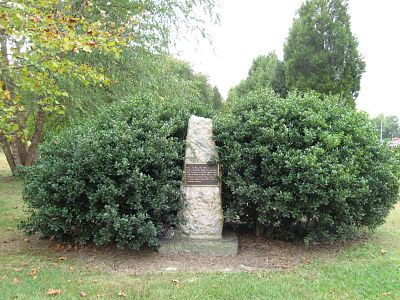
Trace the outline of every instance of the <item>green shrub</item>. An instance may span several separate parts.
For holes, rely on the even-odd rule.
[[[30,217],[20,226],[28,233],[40,232],[45,237],[67,242],[83,244],[92,241],[98,244],[116,242],[118,246],[137,249],[145,243],[152,247],[156,247],[165,226],[175,225],[178,221],[176,212],[181,206],[180,184],[182,175],[182,163],[188,118],[193,113],[205,116],[209,111],[204,105],[196,102],[175,101],[171,100],[154,101],[145,96],[120,103],[100,114],[97,119],[67,130],[54,137],[41,148],[40,157],[36,165],[29,169],[23,197],[29,207]]]
[[[218,115],[214,122],[217,145],[219,149],[222,168],[223,196],[226,218],[231,219],[238,217],[250,227],[254,228],[258,224],[267,229],[271,235],[291,239],[301,237],[306,241],[317,240],[332,240],[362,227],[374,228],[384,222],[384,218],[397,200],[399,183],[395,171],[396,161],[387,148],[378,141],[374,127],[368,119],[367,115],[338,105],[335,97],[327,97],[322,100],[314,94],[307,94],[303,96],[292,94],[286,99],[280,99],[272,93],[267,92],[263,94],[251,94],[246,97],[231,101],[227,113]]]

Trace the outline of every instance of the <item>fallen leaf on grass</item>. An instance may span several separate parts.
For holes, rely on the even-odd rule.
[[[173,283],[175,284],[176,288],[180,288],[180,281],[177,279],[173,279],[172,282]]]
[[[80,293],[81,298],[82,297],[86,297],[88,294],[86,292],[82,291]]]
[[[119,290],[118,296],[123,297],[127,297],[127,296],[124,292],[120,291]]]
[[[48,296],[57,296],[62,294],[60,293],[62,293],[60,289],[49,289],[47,293]]]
[[[383,255],[386,254],[387,251],[383,249],[382,248],[380,252],[382,256]]]
[[[36,279],[37,278],[37,274],[38,270],[37,269],[33,269],[27,274],[33,278],[31,279]]]
[[[16,278],[14,278],[12,282],[12,284],[16,285],[20,283],[20,280]]]
[[[390,296],[391,294],[391,292],[385,292],[381,294],[384,296]]]

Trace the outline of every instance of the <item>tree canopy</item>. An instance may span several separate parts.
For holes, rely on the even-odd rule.
[[[288,37],[284,46],[284,53],[286,84],[289,90],[296,90],[303,91],[314,90],[320,93],[341,95],[345,102],[354,107],[360,88],[360,81],[365,68],[365,63],[357,49],[358,43],[351,31],[350,17],[348,13],[348,0],[309,0],[302,4],[294,21]]]
[[[240,97],[246,94],[251,91],[261,90],[266,88],[270,88],[274,91],[281,96],[285,97],[287,93],[285,83],[283,62],[278,59],[277,55],[273,52],[266,55],[261,55],[254,59],[251,67],[248,73],[248,77],[244,80],[243,80],[235,87],[230,90],[228,99],[235,96]]]
[[[116,101],[138,95],[146,94],[160,100],[171,98],[177,99],[198,100],[212,105],[218,110],[222,99],[214,100],[213,88],[205,75],[195,72],[188,63],[163,53],[154,53],[142,47],[136,48],[129,47],[123,50],[118,60],[99,54],[92,54],[86,57],[81,57],[80,59],[104,69],[110,80],[110,84],[100,87],[86,86],[75,80],[67,80],[64,84],[75,104],[67,107],[66,114],[54,116],[48,123],[48,132],[52,133],[72,124],[78,119],[83,119],[95,115],[104,107]]]

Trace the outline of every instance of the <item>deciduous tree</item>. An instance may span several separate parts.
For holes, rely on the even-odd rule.
[[[184,24],[198,24],[185,27],[198,30],[204,34],[204,28],[199,17],[195,22],[190,22],[195,8],[202,7],[207,12],[211,13],[210,9],[213,5],[213,0],[128,1],[82,0],[24,0],[6,1],[0,0],[0,35],[1,53],[0,64],[1,74],[0,89],[0,143],[13,172],[18,165],[29,166],[36,160],[38,146],[43,136],[44,129],[49,120],[58,120],[60,116],[77,107],[88,109],[95,107],[96,103],[90,106],[88,101],[78,101],[75,91],[80,88],[85,92],[107,86],[114,79],[109,72],[111,65],[116,66],[115,59],[122,54],[122,49],[146,49],[151,52],[166,51],[177,30]]]
[[[44,125],[48,116],[52,114],[62,114],[65,109],[65,99],[69,96],[59,83],[68,78],[74,78],[85,84],[107,84],[108,80],[102,69],[94,68],[83,62],[78,62],[73,59],[74,54],[81,52],[107,52],[119,56],[120,48],[128,42],[130,36],[124,34],[126,28],[121,27],[104,26],[104,20],[100,18],[95,22],[87,21],[81,13],[92,9],[89,1],[82,1],[80,6],[72,5],[72,1],[50,0],[18,0],[10,2],[2,1],[0,7],[0,36],[1,50],[0,65],[1,73],[0,88],[0,141],[10,167],[13,172],[19,165],[30,166],[36,159],[38,146],[42,137]]]

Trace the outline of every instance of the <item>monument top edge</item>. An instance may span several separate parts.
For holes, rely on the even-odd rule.
[[[196,120],[194,119],[201,120],[205,120],[209,121],[207,120],[212,120],[211,118],[207,118],[195,115],[191,115],[189,119],[189,120],[193,120],[191,119]]]

